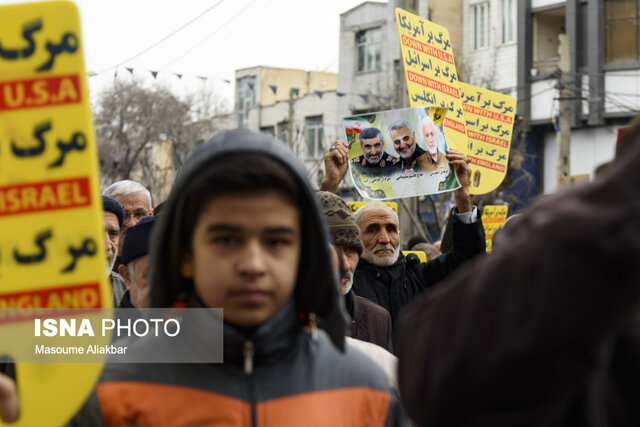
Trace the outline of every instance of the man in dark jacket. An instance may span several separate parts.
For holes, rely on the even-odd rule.
[[[640,426],[640,287],[638,283],[638,261],[640,257],[640,139],[637,133],[634,143],[602,180],[572,188],[541,200],[512,222],[500,235],[499,244],[491,255],[467,266],[441,286],[409,306],[402,318],[398,344],[400,389],[405,407],[417,426]]]
[[[340,197],[330,192],[320,191],[318,195],[326,218],[328,223],[332,241],[340,258],[342,271],[341,285],[347,311],[352,320],[351,331],[351,337],[376,344],[392,352],[392,338],[391,319],[389,313],[382,307],[366,299],[355,294],[352,288],[353,276],[363,249],[359,230],[351,214],[351,210]]]
[[[473,211],[455,213],[453,236],[453,248],[444,254],[426,263],[406,258],[400,251],[400,235],[397,215],[385,204],[378,202],[372,202],[355,211],[354,217],[360,229],[364,247],[364,251],[354,276],[354,289],[356,293],[386,308],[391,314],[394,324],[402,308],[425,289],[434,285],[443,279],[465,261],[477,254],[485,251],[484,232],[475,207]]]

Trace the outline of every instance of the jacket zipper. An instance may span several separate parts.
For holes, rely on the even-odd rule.
[[[245,340],[243,345],[244,365],[244,373],[248,376],[249,392],[249,400],[251,412],[251,425],[254,427],[258,426],[257,425],[256,404],[254,380],[253,376],[255,348],[253,342],[249,340]]]

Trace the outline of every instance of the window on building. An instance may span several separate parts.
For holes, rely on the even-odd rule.
[[[305,126],[306,158],[310,158],[314,159],[323,157],[323,117],[321,116],[310,116],[305,118]]]
[[[533,61],[532,65],[534,75],[546,75],[552,73],[558,68],[559,60],[559,35],[565,33],[565,8],[561,7],[536,13],[533,16]]]
[[[640,62],[640,0],[605,0],[606,32],[606,60],[607,64],[631,64]]]
[[[284,142],[285,144],[289,144],[289,125],[288,121],[284,121],[277,123],[277,133],[276,137],[280,140]]]
[[[376,28],[363,31],[359,31],[356,35],[357,55],[357,71],[376,71],[381,69],[381,50],[382,32],[380,28]]]
[[[473,49],[479,49],[489,47],[489,2],[476,4],[471,6],[471,16],[473,24]]]
[[[516,0],[502,0],[502,43],[508,43],[516,41],[516,8],[517,4]]]
[[[237,79],[236,84],[236,94],[237,116],[238,128],[248,128],[248,117],[250,108],[255,104],[255,87],[256,77],[254,76]]]

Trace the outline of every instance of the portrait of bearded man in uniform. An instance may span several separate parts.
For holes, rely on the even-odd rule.
[[[426,151],[416,144],[415,135],[411,126],[406,120],[397,120],[389,125],[388,130],[391,139],[395,150],[398,154],[400,160],[397,164],[401,170],[405,171],[410,170],[421,170],[426,161]]]
[[[398,159],[384,151],[384,140],[382,132],[376,128],[370,127],[362,130],[359,135],[360,140],[360,144],[363,154],[352,159],[352,166],[361,174],[370,176],[389,175],[397,170]]]

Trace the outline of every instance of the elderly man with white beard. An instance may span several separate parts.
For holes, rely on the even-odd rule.
[[[390,208],[381,202],[371,202],[355,211],[354,217],[359,227],[364,249],[354,274],[353,288],[357,295],[367,298],[388,310],[391,315],[394,328],[400,312],[402,308],[424,290],[435,285],[466,261],[476,255],[485,252],[485,239],[482,224],[478,217],[477,208],[471,206],[470,199],[464,204],[465,198],[461,196],[457,208],[458,212],[454,212],[453,233],[453,246],[451,250],[428,262],[424,263],[405,257],[400,251],[400,236],[398,215]]]
[[[117,273],[112,271],[119,249],[119,244],[125,215],[123,207],[114,199],[108,196],[102,196],[103,208],[103,223],[105,230],[105,239],[107,258],[106,274],[110,277],[111,281],[114,299],[114,307],[118,307],[121,301],[124,292],[126,288],[126,284],[123,278]]]
[[[437,137],[435,127],[432,120],[429,116],[425,116],[420,122],[423,137],[427,151],[424,162],[422,164],[422,169],[428,172],[444,169],[448,167],[448,161],[445,154],[438,149]]]
[[[364,248],[354,273],[353,289],[357,295],[368,299],[389,311],[394,326],[401,309],[422,291],[436,284],[467,260],[480,253],[485,253],[485,236],[478,209],[472,205],[469,190],[471,171],[467,158],[462,152],[449,148],[446,155],[450,165],[454,167],[461,187],[454,191],[456,206],[452,213],[453,223],[453,244],[451,250],[434,259],[422,264],[406,258],[400,252],[400,234],[398,217],[389,207],[379,202],[372,202],[358,209],[354,214]],[[349,167],[349,161],[346,141],[339,140],[334,143],[334,149],[327,152],[324,157],[326,175],[322,182],[321,190],[336,192]],[[410,130],[402,123],[397,123],[395,138],[402,132],[406,135]]]

